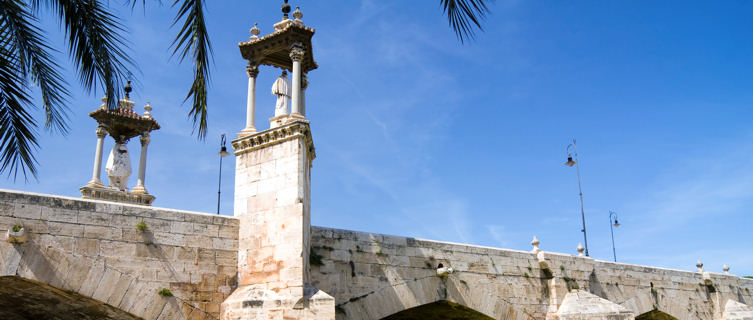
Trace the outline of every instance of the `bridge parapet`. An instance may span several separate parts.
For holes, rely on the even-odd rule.
[[[28,235],[27,242],[16,244],[0,241],[0,276],[17,277],[75,293],[91,298],[144,319],[218,319],[220,303],[236,288],[238,235],[238,220],[230,217],[100,201],[0,190],[0,230],[6,231],[16,225],[21,226]]]
[[[705,283],[702,273],[602,261],[571,255],[548,252],[542,252],[546,263],[542,264],[536,253],[520,251],[316,227],[312,227],[312,283],[335,297],[338,319],[381,319],[404,310],[440,301],[447,301],[459,304],[496,319],[554,319],[566,295],[572,291],[585,291],[624,307],[637,317],[655,311],[680,319],[722,319],[726,302],[732,300],[753,307],[753,280],[722,274],[708,273],[712,284]],[[443,276],[436,273],[439,264],[454,271]]]

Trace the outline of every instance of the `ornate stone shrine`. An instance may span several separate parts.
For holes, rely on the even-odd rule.
[[[144,205],[151,205],[155,197],[149,194],[144,186],[146,165],[147,148],[150,141],[150,131],[161,129],[159,125],[152,117],[151,113],[152,107],[147,103],[144,107],[145,111],[142,116],[133,111],[135,103],[129,99],[132,90],[129,79],[128,84],[124,87],[125,97],[118,101],[117,108],[109,109],[107,105],[107,96],[102,99],[103,104],[96,110],[90,112],[89,116],[95,119],[98,124],[96,132],[97,136],[97,142],[92,179],[80,189],[83,198],[104,200]],[[130,159],[127,148],[127,143],[132,137],[140,136],[141,148],[137,184],[130,192],[127,187],[127,182],[131,172]],[[104,138],[109,134],[114,139],[115,144],[108,158],[106,169],[109,180],[109,185],[105,187],[100,178]]]

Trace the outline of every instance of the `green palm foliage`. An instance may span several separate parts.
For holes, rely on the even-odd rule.
[[[56,50],[48,45],[42,30],[37,26],[39,11],[46,10],[54,13],[65,30],[69,55],[72,59],[76,68],[80,84],[92,94],[98,89],[103,90],[108,98],[108,106],[113,109],[119,97],[119,90],[134,64],[126,52],[128,42],[120,35],[127,33],[115,15],[109,11],[109,0],[0,0],[0,173],[7,173],[15,179],[20,172],[26,180],[29,174],[36,178],[37,172],[34,151],[38,148],[37,135],[38,124],[29,111],[35,107],[31,96],[32,88],[37,87],[41,97],[41,106],[45,113],[44,128],[49,131],[67,133],[67,101],[69,94],[66,83],[60,73],[60,66],[50,57]],[[194,79],[184,101],[192,103],[189,114],[199,139],[205,138],[207,130],[207,91],[210,73],[209,65],[212,53],[204,12],[205,0],[174,0],[172,6],[178,11],[172,25],[180,27],[176,38],[172,41],[173,55],[179,56],[181,62],[189,58],[193,65]],[[461,42],[472,39],[476,28],[481,29],[481,21],[489,11],[483,0],[440,0],[451,27]],[[130,4],[135,5],[139,0],[132,0]]]
[[[36,177],[34,151],[38,146],[36,135],[37,123],[30,114],[30,109],[34,107],[30,93],[32,86],[37,86],[41,94],[41,101],[45,114],[45,129],[67,133],[67,108],[65,104],[69,95],[58,64],[50,57],[56,49],[50,47],[41,30],[37,27],[39,10],[49,10],[55,13],[66,30],[69,55],[73,58],[82,86],[92,93],[99,85],[109,97],[117,97],[117,89],[120,85],[128,68],[132,63],[124,51],[125,42],[119,35],[124,29],[99,0],[0,0],[0,172],[6,172],[16,178],[20,171],[26,179],[28,173]],[[110,99],[109,103],[112,107],[117,99]]]
[[[450,25],[456,34],[461,43],[469,39],[473,39],[475,36],[474,28],[478,28],[479,30],[483,30],[480,22],[486,15],[489,11],[483,0],[440,0],[443,7],[443,11],[447,16]]]

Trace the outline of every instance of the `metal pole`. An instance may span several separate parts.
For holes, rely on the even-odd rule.
[[[616,214],[613,211],[610,211],[609,219],[611,236],[612,243],[613,255],[614,262],[616,262],[616,253],[614,241],[613,226],[612,214],[613,216],[614,214],[616,218]]]
[[[222,158],[223,158],[220,154],[219,173],[218,191],[217,210],[217,215],[221,214],[220,213],[220,205],[221,193],[221,189],[222,165]]]
[[[218,216],[220,214],[220,210],[221,190],[222,166],[222,158],[223,158],[228,155],[225,145],[226,141],[226,137],[225,133],[221,133],[221,147],[220,152],[217,153],[220,157],[219,170],[218,189],[217,212]]]
[[[582,225],[583,227],[582,231],[584,236],[585,250],[585,256],[589,256],[586,227],[585,219],[582,188],[581,185],[581,179],[579,169],[579,163],[580,163],[577,152],[577,148],[575,138],[573,141],[574,154],[576,162],[576,168],[578,180],[579,192],[580,199],[581,205]]]

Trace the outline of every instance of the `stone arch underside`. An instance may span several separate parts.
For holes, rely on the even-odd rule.
[[[448,301],[438,301],[402,311],[384,318],[381,320],[418,320],[420,319],[431,320],[493,320],[493,318],[459,304]]]
[[[378,288],[373,291],[337,304],[336,309],[338,319],[360,320],[435,319],[430,317],[409,317],[420,311],[433,312],[437,310],[454,310],[461,314],[465,312],[476,317],[436,318],[440,319],[517,319],[520,314],[513,306],[504,299],[500,298],[496,293],[499,288],[492,284],[479,284],[471,286],[454,277],[442,278],[434,276],[425,278],[413,279],[387,287]]]
[[[636,320],[678,320],[678,319],[664,312],[657,310],[651,310],[651,311],[641,314],[635,317]]]
[[[2,276],[0,280],[0,310],[2,310],[2,319],[9,320],[24,320],[29,319],[48,320],[90,320],[99,319],[132,320],[140,318],[104,303],[79,294],[63,290],[41,283],[14,276]]]

